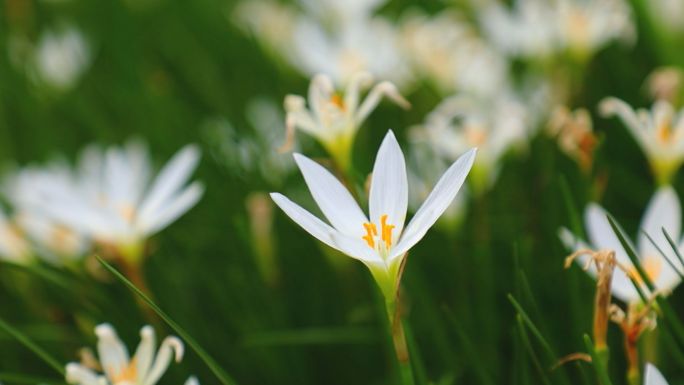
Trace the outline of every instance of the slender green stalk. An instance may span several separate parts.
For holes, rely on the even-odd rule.
[[[236,385],[236,383],[219,365],[185,330],[172,319],[147,296],[116,269],[100,257],[96,256],[97,260],[112,274],[123,283],[132,291],[136,294],[170,326],[197,354],[205,363],[223,385]]]
[[[387,307],[387,312],[391,333],[401,377],[402,385],[414,385],[415,381],[408,348],[406,341],[406,337],[400,313],[395,301],[388,301],[386,305]]]
[[[583,338],[586,348],[590,355],[592,359],[592,366],[593,366],[598,378],[601,385],[612,385],[605,366],[594,348],[594,344],[589,336],[585,334]]]
[[[13,337],[39,357],[63,377],[66,375],[65,370],[62,364],[41,348],[25,335],[6,322],[0,317],[0,328]]]

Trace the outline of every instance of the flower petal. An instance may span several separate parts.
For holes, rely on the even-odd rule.
[[[590,203],[585,211],[585,224],[589,238],[595,249],[606,249],[615,251],[617,261],[628,266],[632,266],[631,262],[625,250],[622,246],[619,240],[613,231],[607,218],[607,214],[601,206],[595,203]]]
[[[344,252],[333,240],[333,235],[339,232],[319,219],[300,206],[290,200],[281,194],[277,193],[271,193],[270,195],[274,202],[296,223],[309,233],[322,242],[331,247],[339,251]]]
[[[175,337],[166,337],[160,347],[153,364],[148,374],[145,378],[139,379],[141,385],[154,385],[166,371],[173,357],[177,363],[181,361],[184,351],[184,346],[181,340]]]
[[[669,385],[665,379],[661,373],[653,364],[647,362],[644,374],[644,385]]]
[[[150,371],[154,357],[154,352],[156,341],[154,329],[148,325],[142,328],[140,332],[141,341],[135,353],[134,357],[138,379],[144,379]]]
[[[677,260],[668,242],[662,232],[663,227],[673,240],[679,239],[681,230],[681,208],[679,199],[676,193],[672,187],[665,187],[658,190],[649,203],[641,223],[638,238],[638,249],[642,257],[649,256],[661,256],[657,249],[651,242],[646,235],[647,234],[656,242],[658,246],[666,255],[671,262]]]
[[[384,265],[384,262],[375,249],[370,248],[362,239],[353,237],[340,233],[336,233],[332,235],[333,241],[342,252],[355,259],[357,259],[365,263],[378,264]]]
[[[98,343],[97,345],[99,358],[104,372],[110,380],[119,376],[121,372],[127,368],[129,364],[129,357],[128,352],[125,346],[119,338],[111,325],[107,324],[100,324],[95,329],[95,333],[98,338]]]
[[[404,254],[422,238],[430,227],[431,227],[447,208],[458,192],[470,170],[473,164],[477,150],[473,148],[457,159],[442,176],[435,186],[433,190],[419,209],[409,223],[398,244],[392,249],[390,257],[392,259]]]
[[[345,234],[361,237],[365,234],[363,223],[368,222],[368,220],[354,199],[345,187],[329,172],[323,167],[317,163],[303,155],[294,153],[294,157],[296,162],[303,175],[311,194],[319,207],[329,222],[339,231]]]
[[[147,215],[140,214],[137,219],[137,226],[140,233],[147,235],[151,235],[161,230],[176,220],[194,206],[200,199],[204,192],[204,186],[198,182],[193,182],[181,192],[168,199],[163,207],[159,207],[158,211],[145,213]]]
[[[74,363],[70,363],[66,365],[66,382],[71,384],[78,385],[100,385],[99,381],[100,377],[95,372],[88,368],[80,364]]]
[[[395,227],[392,233],[393,237],[392,244],[400,236],[404,225],[408,203],[408,185],[406,168],[404,156],[392,130],[389,130],[384,139],[378,151],[373,170],[370,189],[369,204],[370,220],[379,227],[381,216],[385,215],[389,216],[387,222]]]
[[[165,165],[156,178],[146,197],[139,208],[139,215],[143,217],[151,215],[165,205],[166,202],[175,195],[180,188],[184,185],[198,164],[200,156],[200,152],[197,146],[193,145],[187,145],[176,153],[170,161]]]

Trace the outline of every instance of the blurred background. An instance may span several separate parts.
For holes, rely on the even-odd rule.
[[[353,183],[362,187],[386,130],[394,129],[407,157],[412,175],[409,187],[418,203],[453,159],[469,147],[480,146],[477,165],[449,214],[410,253],[402,287],[411,351],[419,384],[540,384],[529,349],[543,355],[537,342],[528,347],[506,294],[516,295],[559,357],[585,349],[581,337],[591,330],[594,281],[578,268],[562,268],[567,253],[556,233],[563,226],[575,229],[587,202],[601,202],[633,237],[647,203],[657,185],[642,150],[618,119],[602,117],[597,107],[603,98],[614,95],[635,107],[649,108],[655,99],[665,98],[679,110],[679,66],[684,63],[684,4],[676,0],[440,1],[376,0],[224,1],[120,0],[5,0],[0,11],[0,155],[5,191],[17,170],[59,163],[73,165],[86,145],[115,146],[137,139],[145,143],[156,171],[188,142],[199,146],[202,158],[192,178],[205,184],[204,196],[184,215],[148,240],[142,272],[153,299],[203,346],[239,384],[393,384],[398,382],[391,341],[387,338],[383,301],[366,267],[311,238],[277,209],[265,193],[278,190],[309,209],[315,207],[288,151],[277,151],[286,141],[284,98],[289,94],[306,96],[312,75],[326,73],[341,93],[355,71],[369,71],[377,81],[391,81],[412,105],[407,111],[385,100],[360,127],[353,148]],[[131,350],[137,344],[139,327],[150,322],[161,336],[174,333],[141,306],[124,285],[99,269],[90,250],[68,267],[37,256],[29,261],[0,262],[0,316],[64,364],[77,360],[80,347],[95,346],[94,325],[111,322]],[[0,378],[5,383],[64,383],[63,378],[8,334],[0,334]],[[161,383],[178,383],[194,373],[205,384],[219,383],[194,352],[188,351],[181,365],[172,365]],[[589,116],[587,140],[561,140],[569,112],[583,107]],[[298,131],[293,149],[323,162],[329,155],[315,139]],[[552,383],[579,383],[583,377],[576,364],[569,364],[551,373]],[[671,379],[684,378],[684,368],[676,366],[664,344],[658,365]],[[614,384],[624,383],[624,360],[619,352],[610,358]],[[438,108],[453,97],[469,102],[451,118]],[[3,196],[0,206],[10,222],[16,212],[10,197]],[[611,345],[618,352],[622,337],[616,327],[610,330]],[[673,293],[672,306],[684,312],[681,293]],[[682,186],[681,176],[674,177],[674,187]]]

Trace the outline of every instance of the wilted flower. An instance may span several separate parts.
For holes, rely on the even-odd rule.
[[[655,102],[650,111],[643,109],[635,110],[621,100],[609,96],[601,102],[600,109],[605,116],[617,115],[622,121],[646,155],[658,183],[663,184],[669,183],[684,161],[684,120],[681,112],[676,112],[673,106],[668,102],[661,100]]]
[[[200,182],[186,183],[199,162],[199,151],[195,146],[189,145],[180,150],[163,168],[152,181],[150,161],[145,147],[140,142],[131,142],[125,148],[111,147],[105,153],[92,146],[83,152],[76,182],[68,185],[50,184],[43,186],[40,208],[56,221],[88,236],[101,245],[111,248],[127,263],[136,265],[142,256],[143,248],[146,239],[166,227],[196,204],[205,190]]]
[[[365,215],[346,188],[329,172],[321,166],[303,155],[295,154],[295,159],[316,203],[332,226],[327,224],[279,193],[272,193],[271,197],[286,214],[309,233],[327,245],[363,262],[370,270],[388,302],[394,303],[405,255],[426,233],[453,200],[464,181],[473,163],[476,152],[473,148],[451,165],[404,230],[408,199],[408,184],[404,157],[393,133],[389,130],[380,148],[374,165],[370,187],[369,200],[370,219]]]
[[[679,99],[684,81],[684,72],[679,67],[662,67],[653,71],[647,78],[645,84],[649,94],[654,100],[664,100],[673,104]]]
[[[680,282],[679,274],[671,264],[680,269],[684,269],[678,261],[661,229],[664,228],[667,232],[676,242],[681,239],[681,208],[679,199],[675,191],[670,187],[664,187],[657,191],[649,203],[639,228],[640,232],[637,238],[636,249],[640,264],[659,293],[670,293]],[[615,270],[613,276],[612,291],[614,296],[628,304],[642,301],[630,278],[640,283],[644,292],[649,293],[647,289],[616,235],[613,231],[607,218],[607,214],[602,207],[592,202],[585,211],[585,226],[592,248],[573,235],[566,229],[561,229],[560,236],[566,247],[576,250],[586,249],[605,250],[614,250],[617,261],[621,268]],[[585,264],[589,256],[585,254],[579,257],[580,263]],[[588,272],[595,277],[597,273],[595,267],[590,266]],[[648,235],[655,241],[656,246],[649,240]],[[684,248],[680,247],[680,252],[684,252]],[[658,249],[665,253],[664,257]]]
[[[445,100],[436,107],[427,117],[422,129],[418,129],[417,135],[423,135],[432,145],[436,151],[450,161],[454,160],[469,148],[478,147],[481,151],[474,164],[471,185],[476,194],[484,191],[497,178],[500,158],[513,146],[522,144],[526,141],[528,134],[528,114],[524,106],[514,99],[507,96],[502,96],[492,101],[464,96],[455,96]]]
[[[377,84],[371,88],[365,99],[361,102],[360,97],[361,92],[372,84],[372,78],[370,74],[363,72],[359,72],[351,79],[343,95],[338,94],[335,90],[332,80],[324,75],[318,75],[313,78],[310,84],[308,96],[308,110],[305,98],[295,95],[287,95],[284,102],[286,111],[286,123],[288,135],[288,142],[285,147],[294,140],[294,130],[298,128],[317,139],[326,149],[342,169],[346,170],[350,166],[352,145],[359,127],[379,103],[384,95],[406,109],[411,105],[401,96],[396,88],[392,83],[385,81]]]
[[[176,337],[166,337],[162,342],[156,355],[154,351],[156,347],[155,334],[153,328],[149,326],[143,327],[140,332],[141,341],[137,348],[134,356],[130,358],[127,348],[119,338],[111,325],[102,323],[95,328],[95,333],[98,338],[97,348],[100,361],[97,368],[90,367],[86,364],[70,363],[66,365],[66,381],[71,384],[78,385],[155,385],[166,371],[173,358],[177,363],[182,360],[184,349],[183,343]],[[186,384],[197,384],[197,380],[192,376]]]
[[[80,31],[74,27],[70,27],[60,30],[49,30],[43,33],[35,52],[35,67],[38,78],[57,90],[65,90],[74,86],[90,62],[90,51],[89,47]]]
[[[584,172],[589,172],[593,163],[594,151],[598,143],[597,139],[593,131],[593,126],[591,117],[586,109],[578,109],[574,111],[570,111],[565,107],[559,107],[554,112],[549,123],[549,128],[552,134],[556,135],[560,149],[566,154],[578,163]]]

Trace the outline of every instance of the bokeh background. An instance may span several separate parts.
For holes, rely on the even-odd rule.
[[[0,11],[0,159],[7,172],[31,164],[44,164],[55,159],[74,161],[87,143],[122,144],[132,138],[144,139],[158,168],[186,143],[198,144],[203,158],[193,178],[204,182],[207,191],[196,207],[151,240],[143,271],[154,300],[181,325],[241,384],[393,384],[398,382],[391,343],[387,336],[382,299],[366,267],[330,250],[308,235],[273,206],[264,193],[280,190],[310,209],[314,206],[289,155],[275,151],[285,141],[283,98],[288,94],[305,95],[313,70],[293,64],[286,54],[299,55],[295,42],[268,40],[250,21],[255,11],[233,0],[52,1],[4,0]],[[402,283],[411,348],[419,384],[541,384],[507,294],[516,295],[559,356],[584,350],[581,335],[590,331],[594,281],[578,268],[563,269],[563,259],[568,253],[556,236],[559,226],[573,226],[572,220],[590,200],[600,202],[635,236],[641,215],[656,186],[643,153],[619,121],[598,116],[597,105],[606,96],[618,96],[634,106],[649,107],[652,99],[644,80],[658,67],[682,65],[681,33],[654,27],[659,17],[638,0],[624,3],[634,33],[608,41],[578,60],[565,53],[551,54],[552,60],[505,55],[506,74],[520,84],[529,77],[544,85],[537,114],[522,145],[506,150],[498,161],[498,177],[484,192],[466,194],[457,221],[434,228],[411,253]],[[0,316],[63,363],[78,359],[78,348],[94,345],[93,326],[104,321],[113,324],[132,350],[137,343],[140,326],[152,322],[160,336],[173,332],[144,310],[118,280],[36,261],[24,267],[0,263]],[[362,185],[385,131],[392,128],[408,153],[414,126],[423,124],[426,115],[448,96],[462,91],[457,87],[441,88],[418,71],[398,89],[413,105],[408,111],[384,101],[360,129],[353,149],[357,184]],[[560,104],[590,111],[598,141],[591,170],[585,173],[544,129],[554,107]],[[377,5],[371,13],[399,29],[410,11],[433,18],[447,10],[458,13],[474,34],[493,47],[481,18],[481,4],[469,2],[391,0]],[[64,383],[57,373],[9,335],[0,333],[0,379],[5,383]],[[218,383],[195,353],[189,350],[181,365],[173,365],[161,383],[178,383],[194,373],[205,384]],[[579,383],[584,378],[574,363],[551,373],[552,383]],[[297,150],[319,159],[328,157],[317,141],[298,133]],[[684,375],[663,344],[659,366],[673,382]],[[615,384],[624,383],[624,361],[618,352],[610,359]],[[61,33],[77,34],[76,40],[59,47],[42,47]],[[279,5],[303,14],[313,14],[311,3],[283,2]],[[41,67],[40,50],[67,50],[43,55],[64,55]],[[615,351],[620,352],[620,333],[614,327],[609,334]],[[684,311],[680,292],[671,298],[676,310]],[[267,18],[255,24],[267,28],[274,22]],[[388,74],[373,73],[379,81],[392,77]],[[520,97],[523,105],[530,107],[533,99]],[[544,354],[533,339],[531,350]]]

